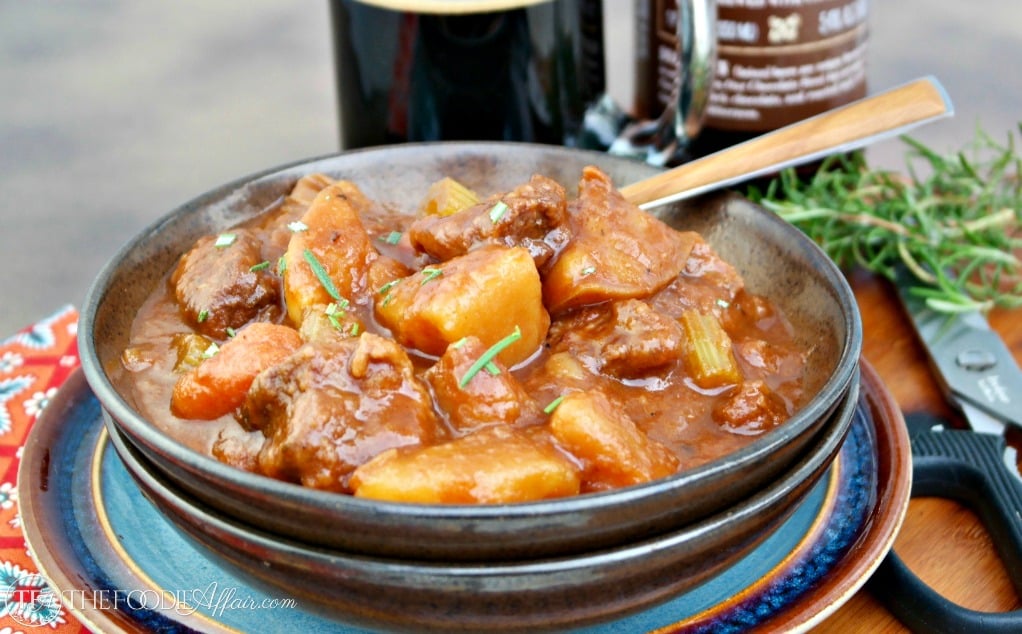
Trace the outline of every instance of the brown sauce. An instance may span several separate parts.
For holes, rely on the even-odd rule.
[[[165,433],[193,449],[257,473],[343,493],[418,502],[505,502],[576,494],[636,484],[700,465],[735,450],[789,418],[802,403],[806,352],[797,346],[788,322],[773,302],[746,291],[741,276],[695,234],[673,230],[626,203],[597,169],[586,168],[575,199],[541,179],[478,202],[451,216],[422,219],[412,209],[396,213],[364,198],[354,185],[315,175],[302,179],[280,207],[233,230],[231,245],[195,247],[143,305],[134,322],[124,364],[139,412]],[[691,315],[705,316],[733,367],[719,375],[702,376],[692,360]],[[255,321],[293,328],[302,336],[270,364],[242,344],[240,333]],[[215,409],[230,399],[202,391],[235,380],[238,366],[255,357],[235,406],[222,413]],[[521,335],[468,378],[466,368],[514,330]],[[182,361],[182,336],[209,346],[196,360]],[[184,397],[179,393],[185,375],[196,387]],[[255,302],[249,289],[273,288]],[[316,264],[334,283],[316,276]]]

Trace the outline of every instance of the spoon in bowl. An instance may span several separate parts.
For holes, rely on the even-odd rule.
[[[901,134],[914,127],[953,115],[953,107],[947,92],[936,78],[926,77],[789,125],[621,188],[625,198],[645,209],[681,200],[794,166],[811,162],[831,154],[847,152],[858,149],[882,139]]]

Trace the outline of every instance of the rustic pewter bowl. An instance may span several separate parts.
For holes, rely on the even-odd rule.
[[[747,555],[788,518],[824,475],[840,449],[860,402],[857,371],[852,385],[813,446],[780,475],[750,497],[702,520],[648,539],[569,556],[515,561],[473,562],[432,562],[367,556],[299,543],[247,525],[203,504],[176,486],[118,431],[110,430],[111,442],[143,493],[188,537],[214,561],[224,565],[247,581],[273,595],[294,598],[302,609],[355,626],[412,631],[518,631],[556,630],[606,621],[653,606],[708,581]]]
[[[502,505],[413,505],[373,501],[306,488],[235,469],[187,447],[168,436],[140,414],[118,374],[121,353],[128,343],[130,325],[140,305],[196,239],[242,222],[279,200],[300,176],[317,171],[356,182],[369,197],[411,210],[429,185],[443,176],[452,176],[482,193],[508,189],[541,172],[574,191],[583,166],[594,163],[622,186],[655,173],[655,167],[598,153],[548,146],[502,143],[444,143],[383,147],[308,161],[269,171],[222,186],[173,211],[129,242],[105,267],[90,290],[81,315],[79,338],[84,374],[103,407],[108,427],[121,433],[172,484],[219,514],[288,540],[367,555],[437,561],[487,561],[533,559],[604,549],[656,536],[714,515],[776,482],[809,449],[853,383],[861,348],[861,326],[855,298],[841,273],[814,243],[789,224],[737,195],[725,194],[662,208],[656,213],[676,227],[699,231],[721,255],[740,271],[752,291],[773,298],[791,319],[798,337],[809,349],[807,391],[812,397],[791,419],[734,453],[687,471],[644,485],[559,500]]]

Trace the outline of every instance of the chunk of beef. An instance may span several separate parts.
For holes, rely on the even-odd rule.
[[[499,197],[494,197],[448,216],[430,215],[416,220],[409,229],[408,234],[413,248],[441,262],[464,254],[483,244],[496,244],[506,246],[521,246],[527,249],[540,267],[548,260],[566,237],[561,229],[567,222],[567,204],[565,190],[560,184],[544,176],[534,175],[529,182]]]
[[[641,300],[623,300],[581,310],[556,320],[551,328],[550,343],[555,351],[568,350],[591,369],[620,378],[638,378],[677,361],[682,353],[683,332],[675,320],[661,314]]]
[[[255,267],[262,262],[261,243],[255,235],[244,229],[236,229],[219,235],[200,238],[189,252],[181,258],[170,279],[176,298],[187,321],[203,334],[218,339],[225,339],[228,328],[237,329],[254,320],[273,320],[279,312],[279,280],[270,268]]]
[[[257,376],[242,407],[241,423],[248,428],[261,430],[266,439],[257,458],[259,472],[271,477],[300,483],[311,488],[348,492],[348,476],[357,467],[384,450],[395,447],[433,442],[442,435],[426,386],[414,376],[412,363],[402,348],[392,341],[370,333],[364,333],[358,338],[319,340],[306,344],[289,358]]]
[[[459,432],[467,432],[491,425],[527,424],[538,421],[541,415],[541,408],[499,360],[494,360],[492,369],[485,369],[476,373],[462,386],[462,381],[471,367],[486,351],[487,347],[477,337],[468,337],[458,344],[451,345],[437,363],[425,372],[425,377],[432,387],[438,405],[448,416],[450,425]]]
[[[552,315],[583,307],[616,299],[648,297],[674,280],[683,269],[696,238],[694,232],[679,232],[625,200],[613,186],[609,177],[597,168],[591,166],[584,168],[578,198],[572,205],[569,223],[571,239],[544,275],[544,301]]]
[[[651,303],[658,311],[673,317],[679,317],[686,309],[694,309],[702,313],[712,313],[720,317],[744,287],[744,281],[737,270],[719,256],[711,246],[702,237],[696,236],[689,254],[679,275],[653,297]]]
[[[237,427],[237,426],[223,428],[216,438],[211,448],[211,455],[221,462],[242,470],[252,472],[258,472],[258,455],[264,439],[259,432],[246,432]]]
[[[762,381],[757,380],[744,382],[726,394],[713,408],[712,417],[715,422],[727,431],[741,435],[759,435],[775,427],[790,416],[787,404]]]

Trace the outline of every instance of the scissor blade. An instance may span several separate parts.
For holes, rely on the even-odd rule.
[[[991,329],[983,315],[975,311],[949,314],[935,311],[927,307],[924,300],[910,293],[910,282],[898,283],[899,294],[919,337],[927,349],[932,365],[948,398],[963,411],[971,426],[990,429],[990,419],[1022,427],[1022,371],[999,335]]]

